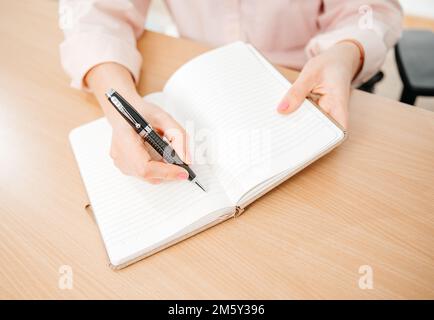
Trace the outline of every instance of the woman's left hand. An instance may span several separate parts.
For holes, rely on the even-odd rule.
[[[297,79],[279,104],[278,111],[283,114],[289,113],[297,109],[308,95],[312,93],[319,96],[318,103],[321,108],[345,128],[348,126],[348,107],[351,85],[352,80],[361,67],[361,56],[362,52],[356,44],[350,41],[343,41],[335,45],[326,51],[319,55],[314,57],[307,62]]]

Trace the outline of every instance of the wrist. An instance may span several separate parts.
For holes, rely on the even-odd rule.
[[[335,45],[345,48],[346,52],[346,56],[350,57],[351,63],[351,70],[352,80],[356,79],[359,74],[363,68],[365,57],[365,52],[363,46],[357,40],[351,39],[347,39],[339,42]]]
[[[116,88],[117,91],[121,91],[125,94],[132,93],[136,91],[134,80],[131,74],[127,68],[117,63],[111,62],[105,62],[107,63],[102,63],[95,66],[89,70],[84,79],[84,82],[95,95],[104,94],[108,89],[112,88]]]
[[[136,89],[134,81],[128,69],[119,64],[111,62],[107,62],[98,65],[92,68],[87,74],[85,78],[85,82],[96,97],[107,119],[113,128],[122,127],[124,126],[125,122],[108,100],[105,94],[110,88],[114,89],[127,99],[130,103],[135,104],[141,102],[141,98]]]

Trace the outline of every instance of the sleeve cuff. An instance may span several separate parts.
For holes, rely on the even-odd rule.
[[[138,83],[142,59],[141,55],[133,43],[105,34],[79,34],[71,37],[64,41],[60,46],[61,63],[63,67],[72,79],[71,86],[78,89],[90,90],[85,85],[83,81],[86,74],[92,67],[105,62],[115,62],[127,68],[133,76],[135,82]]]
[[[313,38],[306,47],[306,53],[309,58],[317,55],[326,50],[335,44],[343,40],[352,39],[356,40],[363,46],[365,53],[364,64],[359,74],[353,82],[353,86],[358,86],[367,81],[380,69],[384,61],[387,51],[386,45],[381,37],[375,31],[375,29],[361,29],[355,26],[350,26],[319,35]]]

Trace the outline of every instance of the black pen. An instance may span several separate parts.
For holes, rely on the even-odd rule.
[[[188,180],[194,183],[206,192],[205,187],[201,184],[199,182],[196,175],[187,164],[182,161],[175,151],[152,127],[120,94],[113,89],[110,89],[106,94],[107,98],[116,109],[133,128],[157,153],[161,155],[166,162],[172,164],[177,165],[183,168],[188,172],[189,176]]]

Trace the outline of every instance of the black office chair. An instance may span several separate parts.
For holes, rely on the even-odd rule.
[[[375,88],[376,84],[380,82],[384,77],[384,73],[381,71],[380,71],[377,73],[370,79],[357,88],[366,92],[373,93],[375,92]]]
[[[395,48],[395,56],[400,76],[404,86],[401,96],[400,101],[409,104],[414,105],[415,101],[418,96],[434,96],[434,33],[427,30],[406,30]]]

